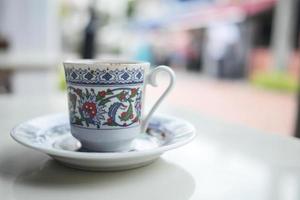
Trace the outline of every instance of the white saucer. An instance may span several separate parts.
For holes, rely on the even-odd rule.
[[[122,170],[134,168],[146,165],[154,161],[164,152],[181,146],[191,141],[195,135],[195,129],[189,122],[166,115],[157,115],[151,118],[147,132],[142,134],[132,142],[132,150],[128,152],[116,152],[112,153],[90,152],[80,148],[81,146],[80,142],[75,139],[70,133],[68,118],[65,114],[57,114],[44,116],[30,120],[19,125],[11,131],[11,136],[19,143],[39,151],[44,152],[63,164],[75,168],[87,170],[106,171]]]

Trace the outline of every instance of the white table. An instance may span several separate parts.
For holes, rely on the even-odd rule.
[[[149,166],[133,170],[107,173],[78,171],[61,166],[47,156],[43,154],[19,145],[10,138],[9,133],[10,129],[16,124],[32,117],[60,111],[65,112],[67,108],[64,95],[60,94],[53,96],[0,96],[0,128],[1,132],[0,139],[0,199],[11,200],[37,200],[46,199],[52,200],[85,199],[89,200],[136,199],[170,199],[174,200],[195,199],[258,200],[300,200],[300,141],[293,138],[264,133],[246,127],[230,124],[195,113],[189,113],[183,108],[167,108],[165,104],[162,111],[190,120],[197,127],[197,135],[196,140],[184,147],[166,153],[157,161]]]

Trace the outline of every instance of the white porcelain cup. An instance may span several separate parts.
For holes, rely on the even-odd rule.
[[[132,140],[140,133],[146,131],[147,126],[149,119],[162,101],[174,85],[175,81],[175,75],[172,69],[166,66],[159,66],[150,70],[150,64],[146,62],[86,60],[78,60],[76,61],[69,61],[63,62],[64,66],[67,85],[69,112],[71,131],[72,135],[79,140],[84,148],[93,151],[113,152],[120,151],[129,151]],[[147,115],[143,116],[145,89],[146,83],[157,87],[156,78],[157,73],[162,71],[166,72],[170,77],[170,82],[167,88]]]

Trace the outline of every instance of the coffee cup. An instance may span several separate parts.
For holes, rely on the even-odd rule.
[[[83,60],[76,60],[72,61],[64,61],[64,65],[67,88],[70,125],[71,134],[81,142],[83,148],[91,151],[102,152],[112,152],[129,151],[132,141],[141,133],[145,132],[150,118],[159,105],[174,85],[175,81],[175,75],[172,69],[166,66],[160,66],[150,69],[150,65],[148,62],[128,61]],[[167,88],[154,105],[148,114],[144,116],[144,102],[146,94],[145,88],[147,84],[157,87],[156,78],[157,74],[162,71],[166,72],[170,77],[170,81]]]

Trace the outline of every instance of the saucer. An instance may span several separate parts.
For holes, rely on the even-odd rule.
[[[47,154],[59,162],[67,166],[84,170],[105,171],[112,171],[129,169],[144,166],[151,163],[157,159],[160,155],[169,150],[177,148],[190,142],[195,137],[195,129],[190,123],[181,119],[165,115],[156,115],[151,118],[146,133],[141,133],[132,143],[131,150],[126,152],[115,152],[111,153],[97,152],[90,152],[82,148],[80,142],[71,135],[68,116],[64,114],[54,114],[40,117],[24,122],[16,127],[11,131],[11,136],[18,142],[23,145]]]

